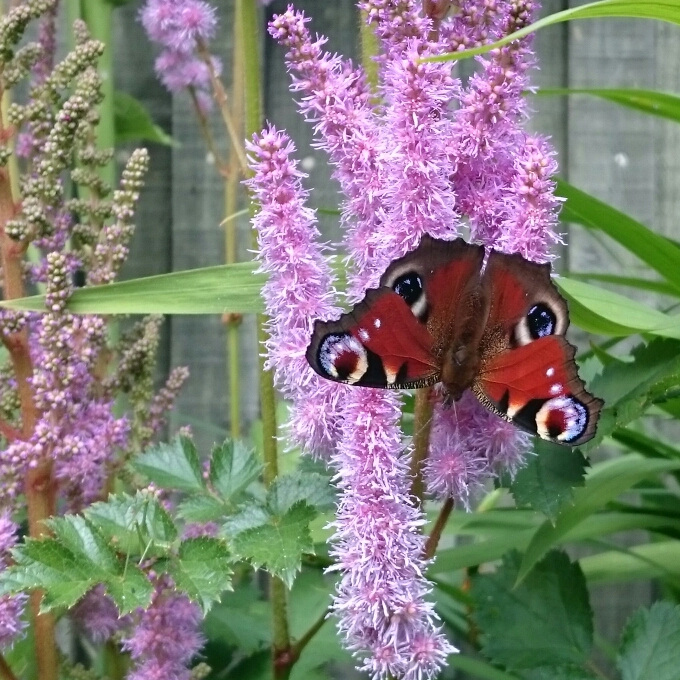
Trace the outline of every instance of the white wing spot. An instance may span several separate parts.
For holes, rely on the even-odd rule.
[[[563,393],[563,387],[561,384],[557,383],[551,386],[550,391],[551,395],[559,395]]]
[[[546,374],[547,377],[551,377],[554,375],[555,371],[556,370],[552,367],[551,367],[547,369]]]
[[[373,323],[373,324],[376,329],[379,329],[381,326],[381,319],[376,317]]]
[[[364,343],[368,342],[370,338],[369,334],[367,330],[363,328],[360,328],[358,332],[359,337]]]

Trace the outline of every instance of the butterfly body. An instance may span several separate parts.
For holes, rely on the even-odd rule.
[[[583,443],[593,436],[602,402],[586,392],[574,362],[574,348],[563,338],[569,323],[567,305],[550,279],[550,266],[530,262],[520,256],[491,251],[483,269],[485,254],[483,246],[469,244],[462,240],[443,241],[425,237],[416,249],[391,264],[381,278],[379,288],[368,290],[365,299],[336,321],[316,321],[307,356],[310,366],[324,378],[355,385],[386,389],[422,387],[442,382],[446,402],[456,401],[470,388],[482,404],[505,419],[545,439],[571,445]]]

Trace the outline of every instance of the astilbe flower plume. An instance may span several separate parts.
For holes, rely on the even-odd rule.
[[[22,618],[27,599],[24,594],[19,595],[0,595],[0,650],[10,646],[21,636],[28,623]],[[12,521],[9,510],[0,510],[0,571],[7,567],[10,555],[10,551],[16,543],[17,525]]]
[[[161,81],[170,92],[177,92],[191,87],[196,93],[198,102],[203,110],[209,109],[211,100],[208,93],[210,78],[208,66],[198,54],[214,36],[217,25],[216,9],[203,0],[147,0],[140,13],[141,22],[150,40],[161,46],[162,50],[156,60],[155,69]],[[213,67],[219,72],[221,63],[212,56]]]
[[[406,0],[370,0],[359,3],[380,40],[378,104],[370,91],[362,69],[322,50],[326,38],[310,36],[304,15],[291,8],[271,20],[269,33],[288,50],[286,57],[294,92],[301,93],[300,111],[315,127],[317,146],[327,151],[344,195],[341,220],[347,231],[348,297],[353,302],[375,285],[388,264],[417,246],[424,233],[443,239],[456,238],[463,218],[467,218],[474,241],[543,263],[552,257],[550,247],[560,240],[554,229],[559,204],[553,194],[554,161],[547,140],[526,134],[521,125],[528,112],[522,92],[529,87],[527,72],[533,61],[530,39],[516,41],[479,59],[482,68],[465,86],[450,76],[448,65],[421,62],[422,57],[482,44],[529,24],[537,4],[523,0],[464,0],[455,16],[445,18],[447,2],[427,2],[424,16],[419,4]],[[400,404],[393,394],[334,386],[343,396],[334,413],[341,426],[330,457],[341,490],[333,549],[341,575],[334,607],[348,646],[363,660],[363,668],[375,678],[433,678],[452,649],[437,628],[431,605],[424,599],[430,587],[424,577],[422,515],[410,497],[407,458],[398,425]],[[451,409],[444,409],[436,390],[430,456],[424,473],[431,494],[457,498],[467,506],[484,481],[503,469],[513,473],[523,462],[530,438],[482,407],[470,393]],[[300,206],[305,193],[287,183],[291,165],[261,163],[253,187],[265,213],[277,218],[258,223],[263,260],[277,263],[264,269],[271,274],[286,270],[285,257],[295,262],[309,245],[300,246],[301,231],[310,227]],[[284,281],[271,277],[266,299],[274,318],[268,359],[295,403],[307,376],[298,363],[309,337],[308,307],[297,305],[306,298],[302,284],[291,273]],[[319,299],[328,289],[315,289]],[[338,313],[329,308],[323,319]]]

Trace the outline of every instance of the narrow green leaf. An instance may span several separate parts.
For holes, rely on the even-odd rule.
[[[675,288],[680,292],[680,248],[670,245],[667,239],[622,212],[569,184],[560,178],[557,182],[556,194],[567,199],[563,206],[560,217],[564,222],[576,222],[590,229],[602,231],[638,257],[661,275]]]
[[[155,497],[147,493],[138,492],[134,497],[127,494],[120,494],[110,497],[108,501],[95,503],[84,511],[85,517],[102,532],[107,539],[114,542],[119,553],[137,557],[143,554],[149,555],[164,556],[168,553],[170,543],[177,538],[177,530],[171,518]]]
[[[143,104],[128,93],[116,90],[114,94],[113,102],[114,114],[115,140],[117,145],[130,141],[147,141],[169,146],[174,145],[174,140],[159,126],[155,124],[150,114]],[[120,4],[120,0],[115,1]]]
[[[645,544],[631,548],[626,551],[617,550],[607,551],[581,558],[579,562],[587,580],[591,583],[615,583],[669,577],[667,576],[680,577],[680,541],[672,540]]]
[[[501,670],[482,660],[459,653],[448,657],[447,662],[448,665],[461,671],[467,676],[484,680],[520,680],[517,676]]]
[[[677,680],[680,661],[680,607],[667,602],[657,602],[649,610],[643,609],[639,610],[632,616],[623,632],[621,646],[617,662],[623,680]]]
[[[680,96],[670,93],[644,89],[608,88],[540,88],[535,94],[539,96],[572,95],[586,95],[596,97],[649,114],[675,121],[680,123]]]
[[[664,281],[655,281],[655,280],[621,276],[588,272],[587,273],[577,272],[570,272],[563,277],[580,281],[595,281],[643,290],[667,296],[680,297],[680,292],[678,289]]]
[[[547,520],[537,530],[526,550],[517,579],[518,584],[528,575],[536,564],[565,534],[606,504],[637,483],[644,480],[672,470],[680,469],[680,461],[651,460],[632,454],[593,468],[586,478],[585,486],[575,491],[573,505],[563,508],[554,523]]]
[[[562,22],[573,20],[614,17],[622,17],[656,19],[680,25],[680,7],[675,0],[601,0],[554,13],[496,41],[482,46],[458,52],[430,57],[422,60],[428,62],[436,62],[455,61],[486,53],[515,41],[543,28]]]
[[[529,670],[523,673],[524,680],[598,680],[595,676],[585,671],[582,667],[570,665],[562,666],[553,666],[551,665]]]
[[[133,461],[132,465],[135,469],[161,488],[190,492],[200,492],[205,491],[205,484],[197,451],[192,441],[187,437],[179,436],[170,442],[157,444],[147,449]]]
[[[514,551],[504,558],[502,566],[493,574],[475,575],[472,581],[471,596],[475,602],[474,619],[482,632],[482,653],[493,662],[510,669],[529,669],[552,665],[582,664],[589,656],[592,645],[593,623],[585,579],[577,563],[571,563],[566,553],[553,551],[546,555],[519,587],[514,587],[521,561],[520,554]]]
[[[646,457],[676,459],[680,459],[680,449],[660,441],[647,436],[642,433],[626,428],[620,428],[613,431],[610,436],[616,441],[633,451],[640,453]]]
[[[254,273],[257,265],[251,261],[159,275],[104,285],[76,289],[67,304],[67,309],[75,314],[209,314],[262,312],[264,308],[260,293],[266,279],[265,275]],[[0,307],[34,311],[44,311],[44,296],[35,296],[21,299],[1,301]]]
[[[569,303],[571,320],[582,329],[595,333],[620,336],[638,333],[646,333],[669,338],[680,338],[680,316],[670,316],[618,294],[584,282],[565,278],[558,278],[554,281]]]
[[[219,601],[221,594],[226,590],[231,590],[231,580],[230,555],[225,543],[219,539],[208,537],[199,537],[186,540],[181,543],[177,559],[169,563],[168,570],[174,581],[177,588],[185,592],[191,600],[199,604],[206,615],[215,601]]]
[[[213,451],[210,463],[210,482],[225,502],[233,502],[251,483],[257,479],[262,469],[262,466],[253,450],[249,450],[240,442],[228,440],[220,446],[216,447]]]
[[[264,567],[272,574],[279,576],[290,588],[296,573],[300,569],[302,553],[313,553],[313,544],[308,524],[316,515],[315,509],[302,501],[296,503],[281,517],[270,517],[266,524],[248,529],[237,534],[232,542],[234,552],[241,558],[249,559],[255,567]]]
[[[510,487],[512,493],[518,505],[528,505],[539,510],[551,519],[555,518],[558,511],[564,504],[572,500],[574,487],[583,486],[587,461],[580,451],[541,440],[535,440],[534,447],[536,455],[529,457],[526,466],[518,471]]]

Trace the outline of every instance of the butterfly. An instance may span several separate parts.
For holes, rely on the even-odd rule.
[[[462,240],[444,241],[425,236],[414,250],[389,265],[377,288],[368,290],[364,299],[336,321],[316,320],[306,356],[311,367],[324,378],[351,385],[388,389],[427,387],[442,382],[445,404],[457,400],[469,388],[486,408],[520,428],[552,442],[573,446],[585,443],[594,436],[603,401],[587,392],[574,360],[575,349],[564,337],[569,321],[567,304],[550,278],[551,265],[534,263],[517,254],[509,255],[491,249],[484,268],[485,248]]]

